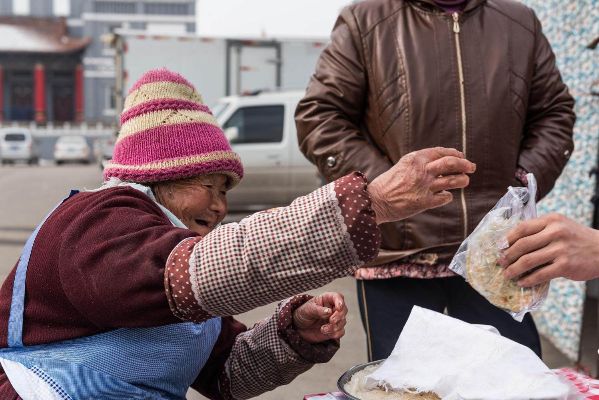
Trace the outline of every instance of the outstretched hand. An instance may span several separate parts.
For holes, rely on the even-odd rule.
[[[390,169],[373,180],[368,187],[372,202],[372,207],[375,212],[377,224],[397,221],[412,216],[429,209],[439,207],[452,202],[453,196],[449,190],[465,188],[469,183],[469,174],[475,173],[476,165],[465,159],[463,154],[455,149],[438,147],[415,151],[404,156]]]

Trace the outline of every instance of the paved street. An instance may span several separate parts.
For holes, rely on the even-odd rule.
[[[96,164],[87,166],[77,166],[69,165],[58,167],[52,165],[35,167],[28,167],[21,165],[0,168],[0,282],[2,282],[14,264],[27,237],[44,215],[72,188],[94,188],[100,185],[101,171]],[[289,385],[259,397],[266,400],[301,399],[303,394],[334,389],[339,376],[350,366],[366,361],[365,338],[359,316],[353,280],[348,278],[336,281],[320,291],[331,290],[342,292],[346,297],[350,311],[346,335],[342,342],[342,348],[330,364],[317,366]],[[246,324],[251,324],[271,314],[274,310],[274,304],[251,312],[238,317]],[[548,344],[544,343],[545,361],[552,367],[567,365],[566,360],[562,357]],[[590,346],[588,350],[588,361],[592,363],[597,351]],[[190,394],[190,399],[197,400],[204,398],[196,394]],[[231,219],[239,219],[241,215],[234,215]]]

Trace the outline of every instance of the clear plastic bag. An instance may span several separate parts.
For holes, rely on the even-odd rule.
[[[510,313],[516,320],[521,321],[526,313],[534,310],[539,307],[548,294],[549,283],[529,288],[520,288],[515,281],[505,279],[503,275],[504,268],[498,264],[498,260],[501,255],[502,250],[508,247],[507,234],[522,221],[536,218],[537,214],[535,197],[537,188],[536,180],[533,174],[527,174],[528,187],[509,187],[508,191],[482,220],[475,229],[461,245],[453,259],[449,268],[466,279],[473,288],[496,306]]]

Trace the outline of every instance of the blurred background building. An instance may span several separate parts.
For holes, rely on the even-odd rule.
[[[196,30],[196,0],[0,0],[0,113],[2,123],[35,121],[38,125],[85,121],[91,124],[113,124],[116,116],[114,89],[115,82],[114,49],[107,48],[101,40],[102,35],[122,29],[158,34],[194,34]]]

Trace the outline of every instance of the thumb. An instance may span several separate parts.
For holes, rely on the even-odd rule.
[[[301,326],[309,325],[316,321],[325,319],[329,318],[333,311],[330,308],[317,305],[315,302],[311,301],[306,303],[297,310],[295,317],[295,321],[296,325]]]

